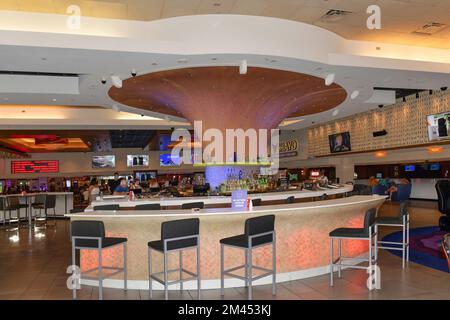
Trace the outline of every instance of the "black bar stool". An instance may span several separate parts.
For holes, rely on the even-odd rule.
[[[254,199],[252,199],[252,204],[254,207],[257,206],[261,206],[262,202],[262,199],[258,198]]]
[[[330,239],[330,286],[334,286],[333,280],[334,266],[338,266],[338,277],[341,278],[341,268],[344,267],[360,269],[368,269],[372,274],[372,266],[377,264],[376,254],[374,258],[374,252],[376,253],[377,249],[377,234],[375,231],[375,223],[377,208],[372,208],[366,211],[365,215],[363,228],[337,228],[329,233]],[[343,257],[342,254],[342,239],[359,240],[365,240],[369,241],[369,258]],[[342,264],[343,260],[351,260],[359,262],[368,262],[368,266],[362,266],[350,264]],[[335,239],[339,240],[338,247],[338,256],[336,260],[334,258],[334,241]],[[374,250],[372,248],[373,244],[375,246]]]
[[[136,205],[134,208],[134,210],[161,210],[161,205],[157,203],[155,204],[148,204]]]
[[[48,217],[48,211],[49,209],[53,209],[54,220],[55,219],[56,219],[56,195],[40,195],[35,197],[35,203],[32,203],[32,208],[36,210],[39,209],[39,216],[36,215],[35,222],[41,221],[45,221],[45,225],[46,225]],[[44,210],[44,217],[42,217],[42,210]],[[56,221],[55,222],[55,227],[56,225]]]
[[[72,265],[76,265],[76,250],[98,250],[98,264],[97,268],[93,268],[84,272],[86,274],[98,270],[98,278],[92,278],[85,277],[88,279],[98,279],[99,283],[99,299],[103,300],[103,269],[108,270],[116,270],[106,276],[110,276],[123,272],[124,276],[124,290],[127,290],[127,238],[111,237],[105,237],[105,229],[103,221],[86,221],[80,220],[71,222],[72,259]],[[123,268],[102,266],[102,250],[104,249],[113,247],[119,245],[123,245],[123,257],[124,263]],[[74,285],[73,290],[73,298],[76,299],[76,291],[77,289]],[[80,274],[80,282],[81,280],[81,272]]]
[[[295,197],[293,196],[289,196],[291,197],[286,198],[285,203],[287,204],[291,204],[295,202]]]
[[[10,196],[12,197],[7,197],[6,201],[7,205],[5,209],[10,212],[9,213],[9,224],[11,224],[11,222],[17,222],[17,228],[20,228],[20,211],[23,207],[24,208],[26,212],[26,216],[28,216],[28,211],[29,207],[28,204],[26,204],[20,203],[20,198],[16,196]],[[17,215],[16,219],[11,218],[11,213],[12,211],[16,211]]]
[[[105,210],[106,211],[116,211],[120,210],[120,205],[116,204],[111,204],[109,205],[104,205],[94,206],[93,209],[95,211]]]
[[[234,278],[240,279],[245,281],[245,285],[248,286],[248,299],[252,300],[252,282],[255,280],[272,275],[272,294],[276,296],[276,233],[274,228],[275,216],[273,215],[265,215],[265,216],[250,218],[245,221],[245,227],[244,234],[221,239],[220,241],[221,249],[221,295],[224,296],[224,276],[227,275]],[[258,266],[253,266],[253,262],[252,257],[254,248],[272,244],[272,269],[269,269]],[[244,265],[233,267],[229,269],[225,269],[224,262],[224,247],[227,246],[245,250],[245,260]],[[242,269],[243,267],[245,271],[245,275],[244,277],[231,273],[234,271]],[[258,276],[253,277],[252,268],[266,272]]]
[[[198,299],[200,299],[201,282],[200,263],[199,218],[186,219],[164,222],[161,224],[161,239],[148,242],[149,266],[149,297],[152,298],[152,279],[164,285],[166,301],[168,298],[168,286],[174,284],[180,283],[180,290],[183,290],[183,282],[191,280],[197,280],[197,291]],[[183,268],[183,251],[196,247],[197,257],[197,273],[187,270]],[[152,266],[152,249],[163,254],[163,272],[153,273]],[[179,269],[169,270],[168,263],[168,253],[179,251]],[[179,280],[169,282],[168,277],[168,272],[179,272]],[[160,279],[155,275],[164,274],[164,279]],[[183,272],[191,276],[188,278],[183,278]]]
[[[5,197],[0,197],[0,209],[3,213],[3,225],[5,228],[6,222],[6,204]]]
[[[375,223],[375,232],[378,232],[378,228],[381,226],[390,227],[402,227],[402,242],[382,241],[378,241],[379,247],[378,245],[377,249],[384,249],[402,251],[402,268],[405,268],[406,261],[409,261],[409,227],[410,223],[409,214],[407,209],[408,205],[408,200],[410,196],[412,189],[412,184],[406,185],[397,185],[397,191],[392,195],[391,200],[394,202],[399,202],[400,204],[399,215],[395,217],[377,217]],[[376,256],[378,253],[376,251]]]
[[[186,203],[182,204],[181,208],[184,209],[203,209],[204,207],[204,202],[193,202],[189,203]]]

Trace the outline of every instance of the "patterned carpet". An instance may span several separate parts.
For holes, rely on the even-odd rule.
[[[439,227],[424,227],[418,228],[410,229],[410,261],[432,268],[442,271],[450,273],[450,271],[441,246],[443,237],[446,232],[440,231]],[[390,234],[384,237],[382,241],[401,241],[403,232],[399,231]],[[401,257],[401,251],[393,250],[389,250],[389,252]]]

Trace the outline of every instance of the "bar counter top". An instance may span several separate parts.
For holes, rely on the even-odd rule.
[[[94,218],[132,218],[155,217],[182,217],[182,218],[202,216],[235,215],[244,214],[266,214],[276,212],[278,213],[286,211],[291,211],[295,210],[298,214],[311,209],[321,209],[354,205],[359,204],[366,204],[375,203],[380,201],[386,199],[386,196],[372,195],[370,196],[356,196],[312,202],[261,206],[253,207],[253,210],[240,210],[229,208],[214,208],[202,209],[195,212],[190,209],[149,210],[138,210],[88,211],[80,213],[70,214],[65,215],[68,217],[76,217],[81,218],[85,217]]]
[[[99,201],[93,201],[89,207],[84,211],[93,211],[93,207],[96,206],[110,204],[117,204],[121,207],[128,208],[143,204],[154,204],[158,203],[162,206],[180,206],[185,203],[200,202],[204,202],[205,205],[227,205],[231,204],[231,196],[209,196],[187,197],[146,198],[130,201],[127,196],[111,196],[109,197],[104,197],[104,199]],[[249,194],[250,199],[260,199],[263,201],[275,201],[284,200],[293,195],[296,199],[320,197],[324,195],[343,195],[353,190],[353,185],[344,185],[334,189],[327,189],[314,191],[308,190],[298,190],[278,192],[273,192]]]

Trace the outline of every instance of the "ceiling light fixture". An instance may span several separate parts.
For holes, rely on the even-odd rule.
[[[429,95],[432,95],[433,94],[433,90],[429,90]]]
[[[428,146],[428,151],[430,154],[441,153],[443,152],[443,147],[439,146],[430,146],[429,148]]]
[[[419,99],[420,95],[419,96],[419,92],[416,92],[416,96],[415,94],[416,99]]]
[[[375,157],[379,158],[383,158],[387,156],[387,152],[385,151],[379,151],[375,152]]]
[[[247,74],[248,69],[248,65],[247,60],[242,60],[240,63],[239,69],[239,73],[242,74]]]
[[[403,102],[406,102],[406,98],[407,97],[403,96]]]
[[[114,87],[115,86],[117,88],[122,88],[122,81],[119,76],[113,75],[111,77],[111,81]]]
[[[333,73],[331,73],[327,75],[325,79],[325,85],[328,86],[329,86],[334,83],[335,79],[335,74]]]

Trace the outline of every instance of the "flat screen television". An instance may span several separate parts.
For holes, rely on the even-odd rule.
[[[430,164],[429,166],[429,170],[432,171],[439,171],[440,169],[440,164],[438,163],[433,163],[435,164]]]
[[[416,166],[414,165],[408,165],[404,167],[406,173],[407,172],[414,172],[416,170]]]
[[[162,167],[175,166],[179,166],[181,161],[180,157],[178,156],[171,156],[173,155],[169,153],[167,154],[160,154],[160,166]]]
[[[334,153],[345,152],[351,151],[350,134],[349,132],[345,132],[341,133],[335,134],[329,136],[330,153]]]
[[[103,156],[93,156],[92,159],[92,168],[115,168],[115,155],[107,155]]]
[[[127,167],[137,167],[148,166],[149,164],[149,155],[127,155]]]
[[[427,116],[428,132],[429,141],[435,141],[446,140],[450,139],[450,111],[444,113],[429,115]]]

